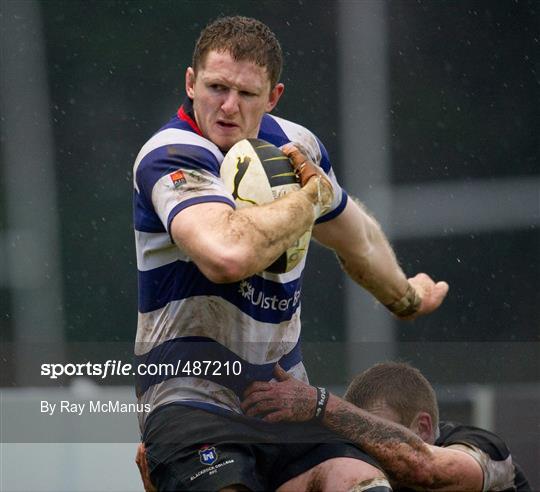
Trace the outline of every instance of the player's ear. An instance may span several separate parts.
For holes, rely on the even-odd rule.
[[[270,92],[269,98],[266,106],[265,111],[268,112],[272,111],[277,104],[280,98],[284,91],[284,84],[282,83],[278,83]]]
[[[188,67],[186,71],[185,80],[185,86],[186,94],[187,94],[189,98],[193,99],[194,95],[195,73],[192,67]]]
[[[434,435],[433,432],[433,424],[432,419],[430,414],[426,412],[419,412],[415,417],[410,427],[424,442],[432,443]]]

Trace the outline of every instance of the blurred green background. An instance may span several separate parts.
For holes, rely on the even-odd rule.
[[[166,1],[50,1],[40,3],[42,18],[54,142],[60,228],[64,331],[67,341],[133,341],[136,327],[136,269],[131,219],[132,163],[143,142],[176,111],[183,98],[183,79],[199,29],[218,15],[239,13],[260,18],[276,32],[285,52],[284,82],[287,88],[276,114],[301,122],[314,131],[328,147],[338,178],[343,167],[342,112],[355,110],[347,107],[348,95],[339,93],[337,3],[318,1],[264,2]],[[416,186],[419,197],[424,186],[432,182],[538,178],[540,110],[538,2],[397,2],[387,3],[391,184]],[[398,238],[393,242],[399,258],[409,276],[423,270],[452,284],[448,300],[436,314],[413,323],[395,323],[396,340],[406,342],[538,342],[540,321],[540,238],[537,219],[528,225],[466,233],[443,229],[439,236]],[[304,285],[303,306],[304,340],[308,342],[347,341],[344,325],[343,276],[330,253],[313,245]],[[1,286],[2,340],[13,341],[12,288],[7,281]],[[342,379],[345,372],[344,359],[328,361],[309,368],[319,379]],[[503,380],[537,380],[535,364],[514,374],[508,367]],[[434,359],[431,376],[442,381],[460,381],[464,373],[438,370]],[[404,343],[401,354],[420,364],[429,364],[429,356],[415,356]],[[3,199],[0,228],[8,230]]]
[[[184,96],[184,74],[200,29],[218,15],[237,14],[257,17],[269,25],[281,41],[285,57],[283,79],[287,89],[275,113],[309,127],[326,144],[339,180],[349,193],[372,206],[388,232],[402,266],[409,276],[422,271],[449,282],[451,289],[446,302],[436,313],[412,323],[395,322],[359,288],[351,291],[331,252],[312,244],[303,287],[302,314],[305,361],[312,381],[341,391],[355,368],[386,352],[416,364],[438,388],[444,416],[481,424],[501,433],[540,488],[538,434],[540,358],[540,6],[537,1],[320,1],[316,0],[266,1],[155,1],[3,0],[0,4],[1,63],[0,124],[0,384],[22,424],[39,425],[40,420],[26,418],[21,408],[37,413],[37,405],[26,399],[25,386],[54,385],[34,391],[64,391],[84,396],[87,382],[49,381],[39,375],[38,362],[130,360],[137,321],[137,277],[132,220],[132,166],[139,149],[150,136],[175,113]],[[18,466],[6,466],[20,490],[41,490],[49,484],[59,490],[94,490],[103,473],[88,471],[91,446],[40,452],[39,446],[16,447],[3,454],[17,464],[19,453],[41,470],[33,476],[18,477]],[[129,448],[109,451],[120,491],[138,482]],[[129,378],[110,378],[98,390],[132,397]],[[122,420],[122,438],[111,432],[111,442],[137,440],[135,419]],[[363,83],[370,78],[357,70],[360,62],[381,69],[380,87]],[[383,143],[369,145],[369,128],[382,127],[387,133]],[[382,116],[369,112],[371,95],[383,94]],[[387,156],[384,170],[370,160],[373,153]],[[382,51],[370,45],[382,25]],[[365,341],[351,340],[354,333],[371,333]],[[371,18],[356,17],[361,10],[376,12]],[[343,41],[353,30],[357,45]],[[377,337],[379,323],[387,332]],[[55,457],[52,465],[42,456]]]

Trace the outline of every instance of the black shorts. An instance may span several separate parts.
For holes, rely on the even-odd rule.
[[[342,457],[356,458],[379,468],[379,464],[359,448],[316,423],[267,423],[259,419],[248,417],[225,411],[217,413],[177,404],[171,404],[158,409],[147,418],[143,439],[147,452],[147,458],[152,481],[160,491],[183,490],[216,490],[234,484],[242,484],[251,490],[273,490],[298,475],[331,458]]]

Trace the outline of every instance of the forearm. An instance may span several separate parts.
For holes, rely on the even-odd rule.
[[[370,292],[382,303],[386,305],[396,301],[404,295],[408,285],[406,277],[399,265],[388,241],[376,220],[370,216],[361,204],[350,199],[344,211],[334,220],[318,225],[314,231],[314,236],[321,242],[335,251],[346,273],[354,280]]]
[[[228,277],[236,280],[250,276],[265,269],[270,265],[312,227],[315,220],[328,210],[333,199],[333,187],[331,182],[321,169],[313,164],[305,155],[292,144],[288,144],[281,149],[288,157],[296,173],[301,189],[263,206],[246,208],[230,213],[225,221],[218,223],[218,239],[227,245],[234,244],[237,250],[233,257],[241,260],[237,264],[238,268]]]
[[[365,244],[357,249],[338,256],[341,264],[346,273],[356,282],[374,295],[382,304],[386,305],[396,301],[403,297],[408,286],[407,278],[400,267],[393,251],[381,228],[373,219],[369,218],[365,227],[366,231]]]
[[[411,319],[430,313],[439,307],[448,291],[448,284],[444,282],[435,282],[426,274],[420,273],[408,280],[400,267],[389,243],[379,225],[365,210],[361,204],[349,200],[344,211],[334,219],[318,225],[314,229],[314,237],[326,246],[334,250],[348,275],[370,292],[395,315],[402,319]]]
[[[234,244],[244,252],[240,256],[244,259],[243,264],[245,271],[242,275],[246,277],[265,269],[306,232],[311,228],[315,219],[314,204],[317,200],[314,180],[297,192],[291,193],[271,203],[261,206],[243,208],[230,214],[226,223],[222,224],[219,230],[220,240],[225,244]]]
[[[378,461],[391,478],[402,486],[424,489],[434,489],[447,487],[450,483],[451,477],[444,478],[438,469],[437,460],[430,447],[411,431],[402,426],[378,418],[331,394],[323,421],[325,426],[362,447],[366,452]]]
[[[322,424],[344,438],[356,444],[378,461],[390,478],[401,486],[424,490],[477,491],[482,489],[482,470],[475,460],[463,452],[429,445],[410,430],[400,425],[373,415],[338,397],[330,394],[328,400],[315,388],[290,376],[277,364],[273,373],[278,382],[256,382],[251,384],[245,392],[242,408],[246,415],[253,417],[262,415],[264,420],[270,422],[290,421],[303,422],[312,420],[322,411]]]
[[[303,234],[311,228],[315,217],[316,206],[318,199],[316,182],[309,182],[304,188],[263,206],[256,206],[235,210],[223,204],[208,203],[190,207],[178,214],[172,221],[171,230],[174,241],[196,264],[204,275],[213,282],[220,283],[234,282],[262,271],[272,263]]]

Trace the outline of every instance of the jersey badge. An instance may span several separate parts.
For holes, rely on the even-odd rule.
[[[180,170],[179,170],[169,175],[173,183],[175,189],[186,183],[186,179],[184,173]]]
[[[218,457],[215,447],[205,447],[207,448],[200,449],[199,452],[200,462],[205,465],[210,466],[214,464],[217,461]]]

